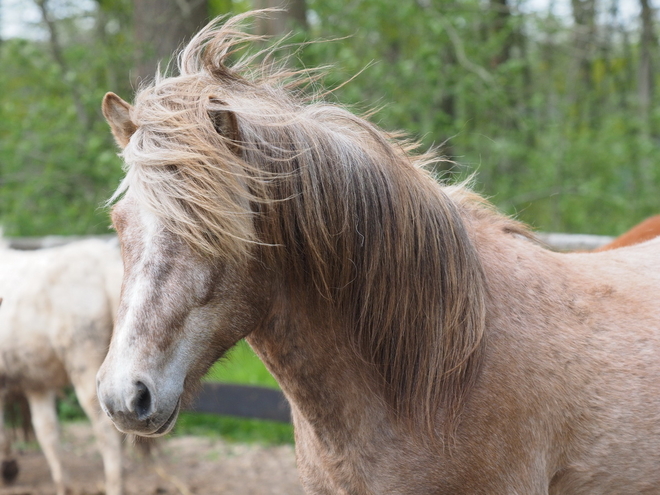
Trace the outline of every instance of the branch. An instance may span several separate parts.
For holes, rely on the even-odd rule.
[[[458,33],[451,23],[447,21],[444,17],[440,16],[439,19],[445,29],[454,48],[457,59],[460,65],[464,67],[468,71],[472,72],[482,79],[486,83],[491,84],[494,80],[492,75],[484,68],[470,61],[466,56],[463,43]]]

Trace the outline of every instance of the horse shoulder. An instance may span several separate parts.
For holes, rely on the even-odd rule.
[[[613,452],[618,451],[616,441],[639,444],[634,461],[646,466],[656,458],[654,438],[660,438],[660,312],[656,303],[660,287],[660,241],[651,241],[636,247],[602,253],[564,254],[550,252],[528,241],[511,237],[491,237],[490,243],[481,245],[480,251],[489,292],[485,354],[479,379],[461,417],[462,448],[457,451],[457,459],[485,459],[480,471],[485,473],[498,464],[505,472],[511,465],[543,467],[542,477],[553,478],[555,468],[573,464],[576,473],[579,465],[596,468],[600,465],[616,466],[616,475],[630,482]],[[518,438],[528,438],[527,446],[513,445]],[[602,440],[601,445],[593,446],[593,438]],[[639,430],[650,433],[648,440]]]

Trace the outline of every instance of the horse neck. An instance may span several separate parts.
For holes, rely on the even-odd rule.
[[[274,281],[270,312],[259,327],[246,338],[277,380],[292,404],[294,412],[302,421],[317,428],[316,435],[327,438],[329,443],[349,445],[362,435],[368,436],[373,443],[373,436],[409,431],[397,419],[387,400],[382,377],[378,375],[373,362],[369,362],[356,346],[354,335],[356,325],[351,315],[343,314],[340,308],[318,292],[312,283],[300,288],[300,280],[295,276]],[[476,220],[467,224],[478,224]]]
[[[368,415],[373,422],[379,417],[384,420],[384,408],[376,391],[377,381],[373,371],[357,354],[346,337],[347,330],[340,318],[316,298],[298,291],[291,292],[279,285],[271,310],[261,326],[246,338],[276,379],[292,404],[295,417],[318,428],[317,435],[328,439],[333,444],[347,444],[351,442],[346,433],[356,428],[348,428],[348,424],[354,425],[363,424]]]

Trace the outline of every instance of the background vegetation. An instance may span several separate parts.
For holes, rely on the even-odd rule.
[[[660,212],[660,196],[656,192],[660,170],[660,119],[655,88],[658,76],[657,13],[647,0],[564,0],[545,3],[529,0],[291,0],[287,12],[256,28],[274,35],[293,30],[295,40],[335,39],[327,43],[313,43],[300,52],[300,65],[333,65],[325,83],[332,88],[363,72],[331,97],[359,111],[380,107],[375,119],[385,128],[405,130],[428,146],[435,145],[457,164],[446,168],[461,177],[476,172],[476,187],[501,208],[546,231],[617,234],[649,215]],[[31,6],[42,17],[21,35],[0,41],[0,222],[8,235],[86,234],[107,232],[107,215],[99,206],[116,186],[121,175],[120,163],[98,106],[103,94],[110,89],[130,99],[134,87],[153,73],[156,61],[164,59],[211,16],[278,4],[278,0],[86,0],[24,0],[20,8]],[[15,0],[1,0],[0,16],[6,15],[20,3]]]

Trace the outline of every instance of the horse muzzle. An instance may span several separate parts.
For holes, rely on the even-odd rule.
[[[110,417],[117,429],[125,433],[149,437],[155,437],[167,434],[173,427],[179,414],[181,402],[180,393],[174,394],[158,394],[157,390],[153,383],[145,377],[133,380],[122,380],[122,386],[118,386],[116,381],[113,387],[110,381],[105,380],[100,370],[97,380],[97,394],[102,410]]]

